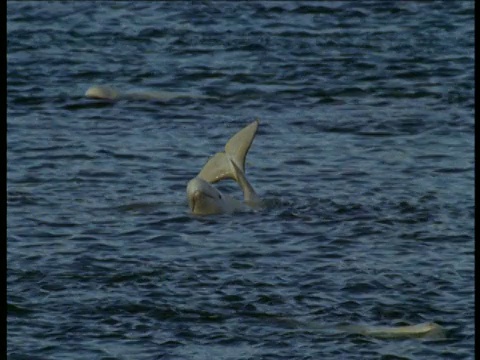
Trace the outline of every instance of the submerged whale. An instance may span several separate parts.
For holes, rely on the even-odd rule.
[[[209,96],[203,95],[183,93],[160,91],[140,91],[122,92],[118,89],[108,86],[95,85],[86,90],[85,96],[89,98],[107,100],[112,101],[125,99],[128,100],[147,100],[168,101],[179,98],[210,98]]]
[[[400,326],[379,326],[357,325],[352,325],[338,326],[337,330],[343,331],[348,333],[359,334],[372,337],[390,339],[413,338],[423,338],[436,339],[445,338],[445,331],[441,326],[432,322],[424,323],[414,325]]]
[[[261,207],[261,201],[251,185],[248,181],[245,175],[245,159],[256,134],[259,122],[255,120],[230,138],[226,144],[224,151],[217,153],[209,159],[197,176],[188,182],[187,187],[187,196],[190,209],[193,214],[200,215],[207,215],[227,213],[231,213],[242,209],[257,208]],[[232,179],[236,181],[242,189],[244,196],[244,202],[240,201],[228,195],[222,193],[211,185],[223,179]]]
[[[276,319],[280,322],[297,329],[308,329],[319,333],[328,335],[347,334],[352,334],[381,339],[443,339],[447,338],[445,329],[441,326],[433,322],[428,322],[410,325],[394,326],[359,324],[342,325],[330,324],[325,324],[319,325],[318,323],[298,321],[294,319],[286,317]]]

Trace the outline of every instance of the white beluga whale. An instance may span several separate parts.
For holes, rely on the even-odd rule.
[[[210,98],[209,96],[196,94],[162,91],[140,90],[137,91],[123,92],[118,89],[108,86],[95,85],[86,90],[85,96],[89,98],[96,99],[113,101],[120,100],[147,100],[168,101],[179,98]]]
[[[259,122],[255,120],[230,138],[226,144],[224,151],[217,153],[209,159],[197,176],[188,182],[187,187],[187,192],[188,202],[191,212],[198,215],[207,215],[227,213],[231,213],[239,210],[251,208],[259,208],[261,205],[261,200],[258,196],[245,176],[245,159],[256,134]],[[244,200],[243,202],[221,192],[212,185],[217,182],[225,179],[232,179],[238,183],[242,190],[244,195]]]
[[[353,334],[382,339],[447,339],[446,330],[441,326],[433,322],[429,322],[409,325],[398,325],[394,326],[382,325],[378,326],[365,324],[338,325],[332,324],[324,324],[320,325],[312,322],[303,322],[288,318],[280,318],[279,320],[286,323],[290,326],[301,329],[304,328],[316,331],[320,334],[324,333],[332,335],[339,334]]]
[[[444,329],[439,325],[430,321],[429,323],[423,323],[414,325],[396,326],[380,326],[358,325],[353,325],[339,326],[338,330],[347,332],[348,333],[358,334],[378,338],[390,339],[413,338],[419,338],[440,339],[446,337]]]

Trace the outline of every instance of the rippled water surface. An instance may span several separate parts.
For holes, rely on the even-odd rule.
[[[7,2],[7,356],[13,359],[474,359],[474,33],[472,1],[318,2]],[[185,185],[234,133],[258,116],[260,129],[248,155],[246,169],[249,180],[269,205],[263,211],[204,217],[190,215],[186,200]],[[397,326],[431,321],[441,325],[447,333],[444,339],[377,339],[362,335],[327,331],[338,325],[359,324]],[[84,92],[94,84],[109,84],[127,92],[142,89],[208,95],[161,101],[123,100],[115,102],[87,99]],[[238,186],[227,181],[221,188],[241,197]]]

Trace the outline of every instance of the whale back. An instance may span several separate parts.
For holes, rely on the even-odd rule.
[[[431,322],[429,323],[423,323],[414,325],[400,326],[380,326],[358,325],[349,325],[337,326],[337,330],[352,333],[379,338],[445,338],[446,336],[444,329],[436,323]]]

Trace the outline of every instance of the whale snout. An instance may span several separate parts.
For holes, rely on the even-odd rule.
[[[194,214],[195,212],[195,206],[199,204],[201,200],[202,194],[199,190],[196,190],[188,196],[188,201],[190,209]]]

